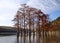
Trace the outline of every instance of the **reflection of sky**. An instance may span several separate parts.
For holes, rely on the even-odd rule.
[[[46,13],[50,15],[50,20],[53,20],[60,16],[60,0],[0,0],[0,25],[8,25],[8,26],[12,25],[12,21],[11,21],[16,13],[17,9],[19,8],[20,4],[27,3],[28,6],[29,4],[29,6],[41,9],[44,13]]]

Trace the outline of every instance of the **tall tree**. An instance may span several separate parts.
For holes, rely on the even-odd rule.
[[[29,33],[29,40],[31,40],[31,32],[32,32],[32,30],[35,32],[37,30],[38,33],[40,34],[40,30],[41,28],[40,28],[44,24],[45,25],[47,23],[47,15],[42,12],[40,9],[33,8],[26,5],[26,4],[22,4],[21,7],[18,9],[16,16],[15,16],[14,21],[15,21],[15,24],[17,24],[15,25],[17,27],[17,40],[19,40],[19,36],[18,35],[19,35],[19,32],[21,30],[21,33],[23,33],[24,34],[24,43],[25,43],[26,29],[28,29],[29,30],[28,33]],[[22,29],[23,29],[23,32],[22,32]],[[31,43],[31,41],[29,43]],[[36,29],[36,28],[38,28]],[[32,27],[33,27],[33,28]],[[21,34],[22,35],[22,34]],[[19,42],[18,42],[19,43]]]

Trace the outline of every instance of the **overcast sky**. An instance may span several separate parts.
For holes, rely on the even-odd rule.
[[[30,6],[33,7],[41,9],[43,12],[50,15],[49,18],[50,16],[50,20],[53,20],[60,16],[60,0],[0,0],[0,26],[3,26],[1,25],[6,26],[12,26],[13,25],[13,21],[11,20],[15,17],[14,16],[16,13],[20,5],[20,4],[24,4],[25,3]]]

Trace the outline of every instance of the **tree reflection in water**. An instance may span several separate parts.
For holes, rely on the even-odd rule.
[[[40,37],[37,33],[37,36],[36,33],[33,37],[33,32],[30,37],[28,35],[24,36],[21,37],[20,35],[19,42],[19,43],[60,43],[60,34],[59,36],[60,32],[56,35],[57,34],[52,34],[52,31],[51,34],[48,34],[48,31],[46,36],[45,34],[44,37],[42,33]],[[25,42],[23,41],[25,40]],[[24,38],[25,36],[25,39]]]

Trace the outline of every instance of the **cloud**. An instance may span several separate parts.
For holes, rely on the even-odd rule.
[[[11,26],[12,24],[12,20],[14,16],[15,15],[17,10],[18,10],[19,4],[18,2],[20,2],[15,0],[16,1],[12,0],[14,1],[11,0],[0,0],[0,25],[6,25]]]
[[[13,9],[18,9],[18,8],[20,4],[19,5],[19,0],[1,0],[0,3],[0,10],[1,8],[4,9],[2,8],[8,9],[6,8]]]
[[[37,8],[41,9],[42,11],[46,13],[49,12],[53,11],[57,9],[58,9],[58,8],[60,4],[58,4],[58,0],[31,0],[29,1],[28,1],[27,5]]]
[[[14,13],[1,13],[0,16],[0,25],[8,25],[8,26],[12,25],[12,21],[14,16]]]
[[[12,19],[13,19],[15,14],[16,14],[17,11],[20,6],[20,4],[25,3],[29,0],[0,0],[0,25],[5,25],[12,26],[13,25],[12,21],[13,23]]]

